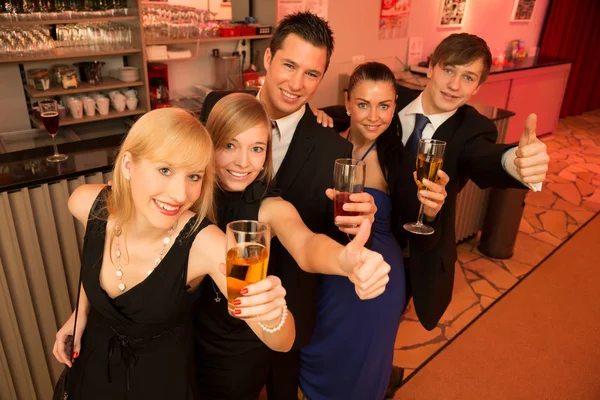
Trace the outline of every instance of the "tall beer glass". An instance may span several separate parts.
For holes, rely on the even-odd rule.
[[[334,217],[341,216],[355,216],[360,214],[357,212],[344,210],[343,205],[347,203],[352,203],[349,199],[350,195],[354,193],[362,193],[364,189],[366,173],[366,166],[365,161],[349,158],[335,160],[334,171],[334,190],[335,194],[334,201]],[[355,225],[335,224],[341,227],[355,227]]]
[[[241,297],[240,291],[250,284],[258,282],[266,278],[270,251],[270,245],[271,233],[269,225],[261,222],[249,220],[241,220],[230,222],[226,227],[226,269],[227,291],[228,308],[231,312],[234,308],[233,302],[236,298]]]
[[[420,139],[418,146],[416,165],[417,184],[419,190],[426,190],[426,187],[422,184],[423,178],[435,183],[438,179],[437,173],[442,167],[446,142],[432,139]],[[417,222],[404,224],[404,229],[415,234],[426,235],[434,234],[435,230],[431,227],[423,223],[424,205],[421,203]]]

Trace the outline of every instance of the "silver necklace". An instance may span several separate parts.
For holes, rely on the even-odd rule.
[[[215,291],[216,297],[215,296],[214,301],[218,303],[219,302],[221,301],[221,297],[219,296],[220,292],[215,286],[214,282],[211,278],[211,282],[214,293]]]
[[[115,249],[116,261],[115,267],[116,269],[116,275],[119,281],[117,287],[121,292],[125,291],[126,287],[125,283],[123,283],[123,267],[120,260],[121,255],[120,246],[120,238],[122,231],[120,227],[116,226],[114,230],[114,234],[117,240],[116,241]],[[153,267],[147,271],[147,275],[150,275],[163,259],[167,245],[170,243],[172,235],[175,229],[177,222],[168,230],[168,235],[163,238],[163,246],[158,256],[154,261],[154,267]]]

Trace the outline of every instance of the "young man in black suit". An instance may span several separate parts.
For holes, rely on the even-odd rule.
[[[433,250],[425,254],[411,255],[411,262],[422,267],[413,269],[407,268],[416,312],[422,325],[429,330],[435,328],[451,300],[457,256],[455,234],[456,196],[470,178],[481,188],[492,187],[508,188],[528,186],[535,190],[540,190],[548,167],[549,158],[545,144],[535,136],[535,114],[529,115],[525,125],[525,129],[518,145],[496,144],[497,130],[495,124],[465,103],[476,93],[489,74],[492,61],[491,53],[485,41],[474,35],[461,33],[451,35],[442,41],[433,53],[427,75],[430,80],[421,94],[397,85],[398,96],[396,106],[402,128],[401,141],[410,151],[419,138],[433,138],[447,142],[444,159],[443,170],[450,176],[450,183],[446,186],[447,198],[441,214],[442,238]],[[337,107],[326,110],[335,117],[336,129],[344,129],[348,122],[344,114],[345,109]],[[401,380],[401,372],[397,368],[392,375],[390,385],[395,387]],[[420,129],[415,129],[417,118],[423,121]],[[327,118],[319,112],[318,119]]]
[[[273,187],[279,190],[281,197],[294,205],[306,225],[314,232],[326,234],[344,244],[348,242],[348,235],[357,233],[358,228],[338,229],[334,223],[333,204],[330,189],[333,183],[333,169],[336,158],[352,158],[352,145],[334,131],[319,124],[307,104],[318,87],[327,69],[334,46],[333,34],[326,21],[307,11],[285,17],[280,23],[264,56],[266,75],[264,85],[258,95],[274,125],[272,155],[275,174]],[[292,350],[287,353],[277,353],[265,348],[257,356],[265,359],[257,369],[268,368],[267,388],[270,400],[287,400],[296,398],[298,388],[299,362],[298,350],[309,343],[315,323],[316,312],[318,275],[304,272],[275,237],[272,241],[269,265],[269,273],[280,277],[287,293],[286,298],[289,309],[293,313],[296,325],[296,338]],[[336,222],[359,226],[365,217],[373,221],[376,208],[372,197],[368,193],[352,194],[348,211],[357,211],[361,215],[353,217],[337,217]],[[212,104],[227,93],[216,94],[205,105],[207,116]],[[231,332],[231,344],[239,348],[240,332]],[[224,379],[231,387],[236,385],[235,372],[232,366],[230,379]],[[239,395],[221,393],[219,399],[239,399]],[[262,379],[262,371],[248,371]],[[198,330],[197,335],[211,334]],[[240,359],[252,355],[247,351]]]

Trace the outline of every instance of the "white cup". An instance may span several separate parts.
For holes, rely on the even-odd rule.
[[[135,97],[128,97],[126,101],[127,108],[131,111],[135,110],[137,107],[138,103],[138,99]]]
[[[86,116],[90,116],[90,117],[95,115],[95,108],[96,102],[91,98],[84,98],[83,102],[83,106]]]
[[[78,99],[70,99],[68,105],[70,112],[74,119],[79,119],[83,117],[83,108],[82,101]]]
[[[115,100],[114,99],[117,95],[121,95],[122,97],[122,94],[117,90],[112,90],[114,91],[110,91],[108,94],[111,100]]]
[[[127,98],[137,98],[137,96],[138,92],[134,89],[130,89],[128,90],[124,90],[123,93]]]
[[[100,115],[108,115],[109,113],[109,106],[110,102],[108,98],[104,97],[98,97],[96,100],[96,108],[97,108]]]
[[[112,101],[112,104],[116,111],[121,112],[125,111],[126,103],[126,97],[122,95],[118,94]]]

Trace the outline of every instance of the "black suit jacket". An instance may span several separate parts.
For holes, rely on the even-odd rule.
[[[429,251],[411,252],[411,282],[416,312],[422,325],[429,330],[434,329],[445,311],[451,299],[454,279],[455,264],[457,257],[455,233],[456,199],[458,193],[470,179],[481,188],[494,187],[506,188],[510,187],[523,188],[522,184],[510,176],[504,169],[501,162],[502,155],[512,145],[496,144],[498,131],[495,124],[468,105],[462,105],[455,114],[441,125],[436,131],[433,138],[447,142],[444,158],[443,170],[449,175],[450,181],[446,187],[447,197],[441,213],[437,216],[441,227],[441,237]],[[336,130],[347,129],[349,122],[349,118],[344,116],[345,110],[342,106],[333,106],[323,110],[333,117]],[[420,93],[397,85],[397,98],[396,114],[416,98]],[[397,237],[402,235],[398,229],[394,229]],[[399,131],[402,138],[401,125]]]
[[[352,157],[352,145],[340,137],[334,130],[322,127],[317,121],[311,110],[306,106],[305,114],[298,124],[288,151],[272,185],[281,192],[281,197],[294,205],[308,228],[317,233],[323,233],[343,243],[347,243],[347,237],[338,230],[334,223],[333,203],[325,194],[326,189],[332,187],[335,159]],[[316,310],[318,294],[317,289],[318,275],[304,272],[276,238],[271,243],[271,271],[280,277],[287,292],[286,298],[296,320],[296,338],[293,348],[298,349],[309,343],[315,324]]]

